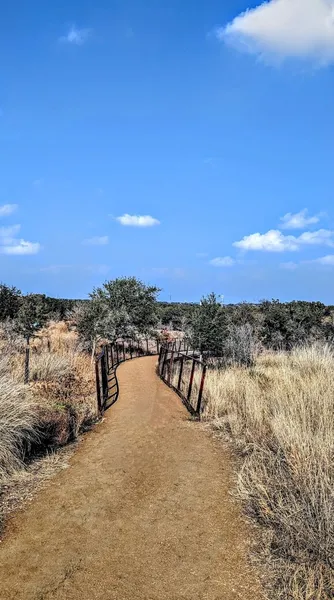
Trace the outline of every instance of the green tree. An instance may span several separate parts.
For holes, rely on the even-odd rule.
[[[212,293],[204,297],[195,312],[192,323],[192,329],[190,338],[193,348],[199,350],[201,354],[206,351],[216,355],[220,355],[222,351],[225,338],[227,334],[227,320],[225,308],[218,300],[216,294]]]
[[[135,277],[127,277],[125,278],[120,278],[104,283],[101,288],[96,288],[91,295],[91,299],[99,301],[107,309],[109,322],[109,328],[113,322],[114,330],[114,338],[126,335],[132,335],[135,333],[148,335],[152,329],[158,322],[157,295],[161,289],[154,286],[148,286]]]
[[[18,313],[20,307],[21,291],[13,286],[9,286],[3,283],[0,283],[0,321],[2,322],[8,319],[12,319],[16,317]]]

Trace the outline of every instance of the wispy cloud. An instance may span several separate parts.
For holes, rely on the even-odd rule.
[[[243,51],[257,54],[270,61],[288,58],[310,59],[322,65],[334,62],[334,8],[332,0],[269,0],[252,9],[249,9],[242,13],[226,26],[217,28],[216,35],[219,40],[232,44]]]
[[[297,269],[298,267],[298,263],[297,263],[290,261],[289,262],[285,262],[280,264],[280,268],[285,270],[289,270],[292,271]]]
[[[60,43],[70,44],[80,46],[84,44],[89,38],[92,34],[92,30],[87,28],[83,29],[79,29],[73,24],[68,31],[66,35],[60,37],[59,40]]]
[[[18,224],[12,226],[6,227],[0,227],[0,254],[13,255],[29,255],[36,254],[40,251],[41,247],[39,243],[26,241],[23,239],[19,239],[16,237],[22,227]]]
[[[18,205],[16,204],[7,204],[0,206],[0,217],[3,217],[8,216],[12,214],[17,211],[18,207]]]
[[[334,266],[334,255],[328,255],[316,259],[310,262],[321,264],[321,265]]]
[[[235,265],[237,261],[236,260],[229,256],[224,256],[226,257],[217,257],[209,261],[210,264],[216,267],[231,267]]]
[[[288,213],[283,216],[280,220],[281,221],[280,226],[284,229],[303,229],[308,226],[313,224],[317,224],[320,220],[321,214],[315,215],[310,217],[306,208],[298,213],[292,214],[294,213]]]
[[[313,245],[334,246],[334,231],[322,229],[314,232],[305,232],[297,237],[290,235],[284,235],[280,230],[270,230],[264,234],[256,233],[246,236],[240,241],[234,242],[233,246],[245,251],[258,251],[273,252],[298,251],[302,246]]]
[[[39,243],[35,243],[27,241],[22,239],[18,240],[13,240],[11,245],[0,246],[0,253],[8,255],[33,255],[39,252],[41,247]]]
[[[160,224],[160,221],[153,217],[149,215],[142,216],[138,215],[133,215],[125,214],[121,216],[115,218],[120,224],[124,226],[141,227],[150,227],[155,226]]]
[[[107,236],[98,236],[83,240],[83,245],[100,246],[107,245],[109,242],[109,237]]]

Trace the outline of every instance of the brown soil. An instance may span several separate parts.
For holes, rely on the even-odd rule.
[[[27,508],[16,515],[9,523],[6,536],[0,546],[0,598],[4,600],[219,600],[259,600],[261,593],[256,577],[247,561],[249,531],[240,514],[240,509],[229,493],[233,486],[229,456],[198,423],[192,422],[177,396],[159,380],[155,373],[155,358],[142,358],[122,365],[118,372],[121,393],[118,401],[106,414],[104,422],[88,434],[71,460],[69,468],[57,475]]]

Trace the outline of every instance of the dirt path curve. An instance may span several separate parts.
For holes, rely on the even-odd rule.
[[[118,371],[121,394],[117,403],[108,411],[104,422],[85,438],[70,463],[70,467],[58,475],[25,510],[17,514],[10,524],[5,539],[0,545],[0,599],[5,600],[229,600],[235,599],[259,600],[260,594],[255,577],[245,561],[247,530],[229,493],[231,473],[224,451],[199,424],[191,422],[178,397],[155,376],[155,358],[142,358],[122,365]]]

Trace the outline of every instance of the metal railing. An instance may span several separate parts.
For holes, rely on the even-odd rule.
[[[202,409],[202,402],[207,366],[200,357],[199,354],[193,351],[186,344],[174,342],[161,347],[159,355],[158,372],[161,379],[179,395],[189,411],[195,416],[200,417]]]
[[[202,407],[202,400],[207,367],[199,355],[190,348],[188,344],[182,341],[170,343],[162,343],[158,340],[146,339],[144,340],[122,340],[103,346],[102,350],[95,360],[96,388],[98,411],[100,415],[117,400],[119,393],[118,381],[116,375],[116,369],[121,363],[138,357],[159,355],[157,371],[161,379],[178,394],[191,414],[200,418]]]
[[[136,340],[127,339],[119,340],[110,344],[104,345],[101,351],[95,360],[96,389],[98,413],[101,414],[116,401],[119,393],[119,389],[116,374],[116,370],[118,366],[125,361],[140,357],[158,355],[160,351],[161,341],[154,339],[138,339]]]

